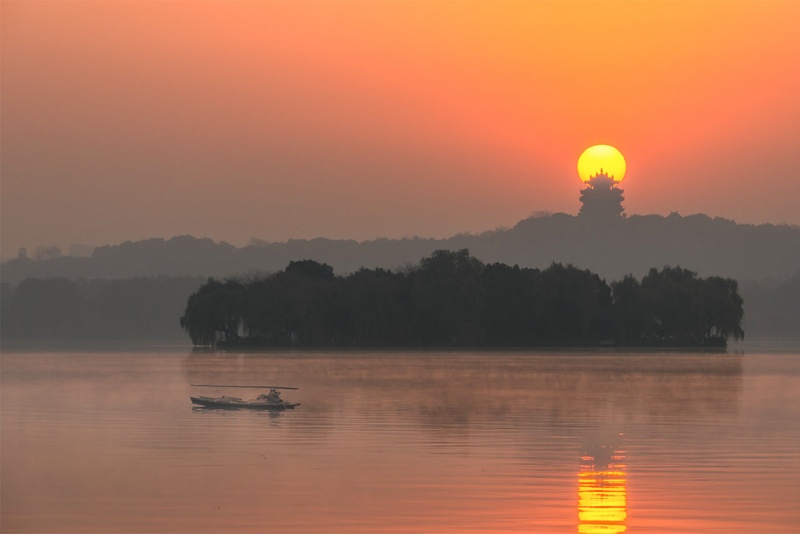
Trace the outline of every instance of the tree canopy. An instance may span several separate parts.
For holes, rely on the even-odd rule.
[[[210,280],[190,296],[180,324],[196,345],[417,346],[594,346],[602,344],[637,346],[723,346],[729,338],[742,339],[743,302],[735,280],[717,277],[699,278],[696,273],[679,267],[654,268],[640,281],[631,275],[609,285],[595,273],[555,262],[544,270],[495,263],[486,265],[463,249],[457,251],[437,250],[412,267],[396,270],[363,268],[345,277],[335,275],[331,266],[311,260],[293,261],[282,271],[242,279]]]

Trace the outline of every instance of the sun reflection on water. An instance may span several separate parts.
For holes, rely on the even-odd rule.
[[[626,532],[627,503],[625,451],[619,447],[611,445],[588,448],[581,457],[580,469],[578,475],[578,534],[616,534]]]

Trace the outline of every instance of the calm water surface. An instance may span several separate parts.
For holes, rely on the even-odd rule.
[[[668,354],[533,352],[299,352],[234,354],[174,352],[3,353],[1,361],[1,532],[152,532],[407,533],[494,532],[595,533],[798,533],[800,522],[800,353]],[[256,396],[259,391],[192,388],[193,383],[273,384],[300,386],[283,397],[303,403],[297,410],[277,414],[192,408],[189,394]]]

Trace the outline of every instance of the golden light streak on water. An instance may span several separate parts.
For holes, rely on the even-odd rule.
[[[578,475],[578,534],[618,534],[626,531],[627,501],[625,451],[609,446],[594,447],[581,457],[580,469]]]

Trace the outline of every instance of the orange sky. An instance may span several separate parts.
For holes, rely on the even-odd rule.
[[[589,144],[611,143],[624,153],[629,167],[624,183],[626,213],[705,213],[746,222],[800,222],[800,31],[800,1],[541,2],[311,1],[260,2],[74,1],[2,1],[1,142],[2,254],[7,259],[21,246],[115,243],[155,236],[189,234],[244,244],[251,237],[269,240],[318,237],[366,239],[382,236],[445,236],[509,226],[539,210],[578,212],[580,182],[574,168],[578,156]]]

